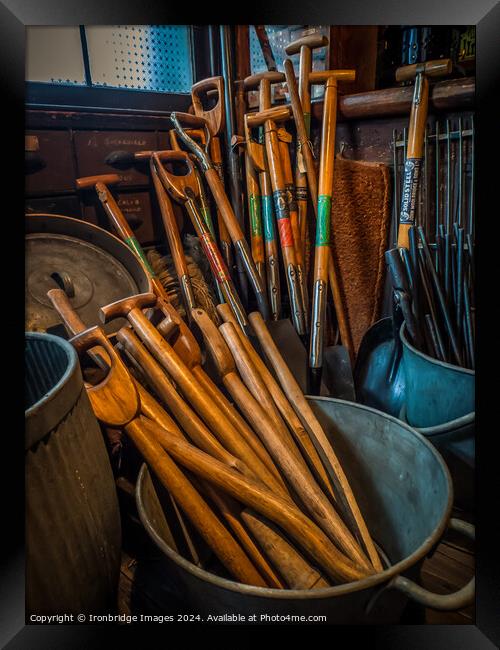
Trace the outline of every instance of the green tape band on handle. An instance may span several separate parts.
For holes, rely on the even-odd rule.
[[[316,230],[316,239],[315,246],[328,246],[330,243],[331,219],[331,195],[319,195],[318,200],[318,206]]]
[[[130,237],[125,239],[125,243],[130,247],[141,260],[151,275],[151,276],[156,277],[156,276],[146,257],[145,256],[143,251],[138,241],[135,237]]]
[[[262,237],[261,211],[261,204],[259,195],[249,195],[249,201],[250,223],[252,237]]]
[[[274,221],[273,206],[273,200],[272,196],[267,195],[261,196],[262,206],[262,219],[263,223],[264,237],[266,241],[274,241],[275,239]]]

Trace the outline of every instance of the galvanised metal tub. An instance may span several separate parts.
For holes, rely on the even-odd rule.
[[[446,595],[431,593],[415,583],[423,560],[438,544],[448,525],[472,538],[475,530],[469,524],[450,518],[453,497],[451,480],[445,464],[438,452],[427,440],[408,425],[393,417],[365,406],[330,398],[317,397],[308,399],[332,442],[346,472],[374,539],[388,559],[390,566],[380,574],[352,583],[314,590],[278,590],[247,586],[205,571],[179,555],[168,544],[168,527],[147,467],[143,464],[136,489],[136,501],[142,523],[162,553],[162,561],[177,594],[186,604],[186,611],[201,615],[238,613],[246,615],[255,614],[259,624],[261,614],[278,615],[325,615],[327,623],[384,624],[398,621],[409,597],[423,605],[440,609],[458,609],[472,602],[474,595],[474,580],[455,593]]]
[[[121,526],[115,484],[103,438],[86,393],[76,353],[72,345],[61,338],[49,334],[27,332],[25,336],[26,404],[25,421],[26,546],[26,614],[83,614],[109,612],[115,608],[121,556]]]

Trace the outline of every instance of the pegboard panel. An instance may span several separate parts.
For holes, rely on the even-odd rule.
[[[86,83],[81,41],[79,26],[66,27],[60,26],[27,26],[26,31],[26,81],[68,85],[85,85]]]
[[[86,34],[92,85],[175,93],[189,93],[193,81],[189,27],[179,25],[161,26],[139,25],[94,26],[86,27]]]
[[[299,54],[288,57],[284,48],[291,42],[304,36],[319,33],[329,37],[329,26],[289,25],[265,25],[271,48],[279,71],[283,71],[283,61],[290,57],[294,65],[296,75],[298,75],[299,65]],[[250,60],[252,75],[267,70],[266,64],[255,28],[252,24],[250,28]],[[328,49],[326,46],[313,51],[313,70],[325,70],[327,61]],[[320,86],[314,86],[312,90],[312,98],[315,99],[323,96],[325,90]]]

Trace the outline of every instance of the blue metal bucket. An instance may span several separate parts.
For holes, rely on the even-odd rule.
[[[403,346],[403,356],[402,361],[406,383],[405,408],[406,421],[412,426],[420,429],[436,427],[468,415],[475,411],[475,372],[470,370],[437,360],[419,351],[408,342],[405,333],[405,327],[404,322],[399,333]]]

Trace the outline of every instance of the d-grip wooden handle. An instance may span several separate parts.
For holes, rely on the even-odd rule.
[[[153,160],[159,177],[164,187],[175,200],[182,204],[189,198],[197,198],[199,195],[199,187],[195,172],[194,166],[189,154],[181,150],[170,150],[166,151],[156,152],[153,155]],[[174,174],[166,169],[163,163],[169,162],[182,162],[187,168],[187,173],[183,175]],[[186,193],[187,188],[190,190],[191,196]]]
[[[194,84],[191,89],[191,93],[194,111],[196,116],[202,117],[207,120],[212,137],[218,135],[222,130],[224,123],[224,82],[223,77],[219,76],[205,79]],[[217,102],[214,107],[208,110],[204,109],[200,96],[204,91],[208,94],[210,90],[217,92]],[[215,93],[210,91],[210,97]]]
[[[76,185],[78,189],[85,189],[93,187],[98,183],[101,183],[105,185],[110,185],[118,183],[121,181],[120,176],[116,174],[104,174],[93,176],[83,177],[76,179]]]
[[[85,384],[86,390],[94,412],[97,418],[107,425],[115,428],[125,426],[136,417],[140,409],[140,402],[136,388],[126,367],[106,337],[103,331],[98,325],[84,331],[70,339],[70,343],[74,346],[80,356],[93,347],[101,346],[105,349],[110,361],[109,371],[104,379],[98,385]]]
[[[255,128],[260,126],[268,120],[271,120],[275,122],[280,122],[288,120],[291,118],[291,110],[289,106],[279,106],[261,111],[257,113],[244,115],[246,122],[249,128]]]
[[[268,71],[249,76],[244,79],[244,88],[247,90],[255,89],[259,87],[262,80],[267,80],[271,84],[283,82],[285,81],[285,76],[283,73],[276,71]]]
[[[325,35],[315,34],[313,35],[307,36],[298,39],[290,43],[286,46],[285,51],[287,55],[292,55],[300,52],[302,47],[306,47],[312,50],[326,46],[328,43],[328,39]]]
[[[452,60],[448,58],[428,61],[424,63],[418,63],[400,67],[396,70],[395,77],[397,82],[407,81],[415,78],[420,71],[428,77],[436,77],[445,76],[451,74],[453,67]]]
[[[195,115],[188,113],[180,112],[176,111],[175,115],[177,119],[182,126],[187,126],[191,128],[197,129],[202,128],[207,128],[208,122],[204,117]]]

